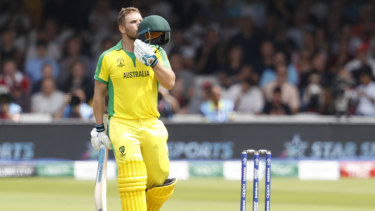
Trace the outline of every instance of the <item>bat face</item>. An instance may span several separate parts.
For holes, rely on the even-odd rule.
[[[106,151],[105,147],[100,147],[99,156],[98,166],[97,173],[97,177],[96,184],[101,183],[103,175],[104,163],[107,162],[106,153]]]
[[[107,167],[108,151],[102,144],[100,147],[97,174],[95,186],[95,207],[97,211],[106,211],[106,187]]]

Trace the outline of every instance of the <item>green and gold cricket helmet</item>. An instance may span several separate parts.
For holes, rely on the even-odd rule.
[[[154,45],[160,45],[160,46],[164,45],[168,43],[170,39],[170,35],[171,29],[168,22],[162,17],[158,15],[152,15],[145,17],[141,22],[138,28],[138,39],[139,39],[147,43]]]

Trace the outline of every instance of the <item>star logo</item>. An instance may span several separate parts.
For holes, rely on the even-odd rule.
[[[283,143],[286,150],[286,156],[289,158],[301,158],[305,157],[305,151],[308,147],[308,142],[302,140],[299,134],[295,134],[292,139],[291,141]]]

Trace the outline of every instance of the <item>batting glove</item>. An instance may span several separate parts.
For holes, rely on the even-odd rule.
[[[101,150],[100,149],[100,145],[104,144],[103,145],[108,149],[111,150],[112,148],[112,146],[110,142],[108,137],[105,132],[104,125],[97,125],[91,132],[91,143],[93,148],[97,151]]]
[[[143,63],[144,64],[148,66],[154,67],[158,62],[158,60],[154,52],[151,47],[142,41],[138,39],[136,39],[134,43],[134,53],[137,59]]]

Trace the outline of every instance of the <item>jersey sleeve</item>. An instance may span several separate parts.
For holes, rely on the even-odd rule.
[[[99,61],[98,61],[94,77],[94,79],[106,84],[108,84],[109,76],[109,69],[107,63],[107,55],[105,51],[99,58]]]
[[[165,67],[171,68],[169,67],[171,67],[166,53],[164,49],[162,47],[158,47],[156,52],[156,57],[158,58],[159,62],[163,62],[161,64]]]

